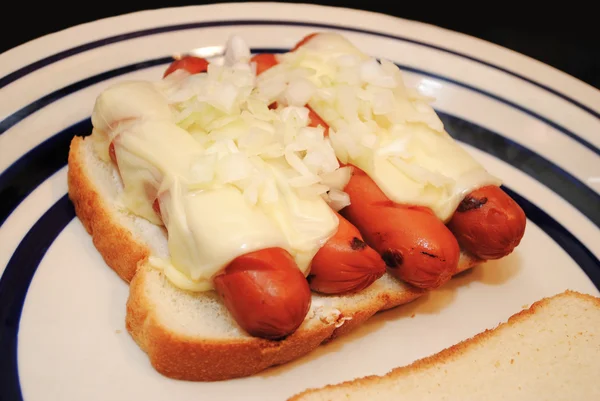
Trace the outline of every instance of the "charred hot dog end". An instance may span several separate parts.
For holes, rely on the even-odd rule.
[[[518,204],[500,188],[495,186],[486,186],[471,193],[460,204],[448,225],[451,230],[457,238],[461,246],[480,259],[487,260],[499,259],[508,255],[518,246],[524,234],[526,225],[526,217],[524,212]]]

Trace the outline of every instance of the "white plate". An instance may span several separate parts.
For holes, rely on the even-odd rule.
[[[41,38],[0,55],[0,220],[3,224],[0,233],[0,391],[3,399],[32,401],[69,400],[282,400],[307,388],[384,372],[432,353],[493,326],[537,299],[569,289],[599,295],[600,277],[600,92],[576,79],[516,53],[467,36],[427,25],[371,13],[309,5],[241,3],[170,9],[136,13],[87,24]],[[157,79],[173,54],[199,47],[221,45],[233,33],[242,35],[254,49],[286,49],[314,30],[338,30],[371,55],[392,60],[402,66],[408,83],[437,98],[434,107],[441,113],[447,128],[493,173],[499,176],[528,214],[528,227],[521,245],[511,256],[476,268],[416,302],[378,315],[352,333],[294,362],[248,378],[212,383],[195,383],[170,380],[156,373],[124,328],[127,287],[102,261],[66,198],[66,157],[71,136],[90,131],[89,117],[97,94],[110,83],[127,78]]]

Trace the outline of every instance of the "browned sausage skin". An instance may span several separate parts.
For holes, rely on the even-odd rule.
[[[242,255],[234,259],[213,281],[215,289],[239,326],[251,335],[268,339],[278,339],[290,335],[301,325],[310,307],[311,295],[308,283],[292,257],[286,250],[279,248],[268,248]],[[147,191],[154,211],[161,217],[159,201],[149,194],[157,191]],[[114,142],[109,147],[109,154],[118,169]]]
[[[496,186],[487,186],[476,190],[465,197],[455,212],[448,226],[457,238],[459,244],[466,250],[482,260],[499,259],[511,253],[520,242],[524,234],[526,225],[526,216],[521,207],[500,188]],[[308,35],[298,42],[292,51],[297,49],[318,34],[313,33]],[[320,123],[326,127],[325,122],[311,110],[311,118],[316,124]]]
[[[436,288],[448,281],[457,270],[460,250],[457,240],[450,231],[434,214],[430,209],[416,206],[402,205],[393,202],[384,194],[370,177],[356,166],[351,179],[344,190],[350,197],[352,203],[339,212],[357,227],[369,245],[379,252],[392,274],[400,279],[417,287],[428,289]]]
[[[293,333],[303,322],[311,304],[311,293],[307,281],[288,252],[280,248],[268,248],[240,256],[228,265],[221,274],[214,278],[214,285],[225,305],[239,325],[251,335],[268,339],[280,339]]]
[[[462,247],[479,258],[485,260],[499,259],[511,253],[520,242],[524,234],[526,225],[526,216],[521,207],[508,195],[500,188],[496,186],[485,186],[468,194],[459,205],[448,225]]]
[[[312,260],[308,281],[311,289],[317,292],[328,294],[336,294],[358,292],[368,287],[386,272],[386,266],[380,255],[365,243],[358,229],[338,213],[339,222],[338,229],[335,235],[323,245]]]
[[[350,195],[351,204],[339,212],[352,223],[364,237],[367,244],[379,253],[392,274],[400,279],[417,287],[428,289],[436,288],[448,281],[457,270],[460,250],[457,240],[448,229],[433,213],[430,209],[396,204],[387,198],[372,179],[360,169],[354,167],[354,174],[344,190]],[[327,136],[329,126],[309,105],[310,126],[324,128]],[[263,72],[277,63],[274,58],[263,57],[256,62],[265,61],[265,65],[259,67]],[[314,34],[303,39],[294,49],[307,42]]]

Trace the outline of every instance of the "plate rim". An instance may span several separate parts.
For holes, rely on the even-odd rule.
[[[107,28],[120,26],[119,22],[129,20],[133,21],[138,17],[150,19],[161,14],[167,15],[181,24],[183,20],[192,19],[195,13],[226,8],[237,11],[244,7],[248,8],[275,7],[283,9],[320,10],[326,13],[340,12],[357,16],[369,16],[376,19],[386,19],[391,22],[400,23],[423,30],[427,37],[420,40],[437,45],[439,41],[446,42],[444,47],[453,49],[469,55],[480,45],[488,54],[482,60],[492,59],[492,63],[527,79],[563,94],[588,108],[600,116],[600,90],[590,84],[559,69],[525,54],[478,37],[429,23],[375,11],[346,7],[297,2],[237,2],[233,1],[220,3],[178,6],[139,10],[106,17],[74,25],[27,41],[0,54],[0,66],[11,57],[19,58],[21,53],[28,53],[30,47],[49,41],[69,43],[75,35],[87,29],[97,32],[107,29],[114,34],[115,30]],[[541,81],[539,76],[529,76],[535,71],[524,71],[537,69],[550,76],[552,83]],[[518,68],[507,67],[503,61],[508,56],[519,62]],[[276,13],[266,13],[260,17],[250,17],[249,19],[267,19],[278,20]],[[7,73],[0,73],[0,81],[17,70],[11,68]],[[188,18],[178,17],[179,12],[182,16],[185,11],[191,11]],[[361,21],[353,21],[352,27],[362,26]],[[40,59],[36,57],[35,61],[27,61],[28,65]],[[341,16],[335,20],[342,20],[346,16]],[[448,46],[448,42],[452,42],[452,47]],[[119,35],[131,30],[127,29]],[[300,21],[307,21],[303,17]]]

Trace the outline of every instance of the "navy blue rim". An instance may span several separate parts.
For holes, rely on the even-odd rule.
[[[458,135],[457,139],[485,151],[522,170],[554,191],[568,201],[595,224],[600,227],[600,211],[594,205],[600,203],[600,196],[578,179],[547,159],[525,147],[495,133],[484,129],[485,135],[464,135],[462,130],[452,130],[447,128],[451,134]],[[91,132],[91,125],[87,120],[83,120],[43,142],[28,152],[15,162],[0,175],[0,227],[10,214],[35,188],[51,175],[67,164],[67,153],[63,152],[74,135],[84,135]],[[169,57],[163,57],[129,65],[98,74],[58,90],[32,103],[30,113],[86,87],[123,74],[168,63],[173,59]],[[448,82],[499,101],[541,120],[554,127],[553,122],[546,119],[519,106],[485,91],[449,78],[407,66],[399,65],[402,69]],[[253,49],[254,53],[271,52],[285,52],[286,49]],[[445,125],[452,126],[454,120],[450,119],[450,115],[438,111],[441,117],[446,116]],[[518,154],[511,150],[519,149]]]
[[[65,227],[75,218],[75,211],[66,194],[50,208],[36,223],[21,242],[9,262],[4,273],[0,279],[0,334],[0,347],[3,351],[4,357],[0,359],[0,385],[3,400],[23,401],[19,379],[17,354],[19,323],[27,291],[35,273],[47,250]],[[596,287],[600,289],[600,261],[572,234],[553,218],[533,203],[507,187],[502,188],[521,206],[530,220],[550,236],[584,271],[592,281]]]
[[[0,349],[7,351],[6,357],[0,359],[0,386],[2,399],[15,400],[22,400],[18,376],[17,359],[17,337],[22,309],[28,288],[38,266],[46,252],[58,235],[76,215],[66,194],[40,218],[21,242],[12,256],[0,281]],[[522,170],[543,183],[544,178],[555,176],[557,173],[547,173],[548,177],[538,174],[547,170],[548,165],[533,167],[528,164],[528,160],[539,158],[544,162],[551,163],[527,149],[501,136],[469,122],[447,114],[439,113],[449,133],[459,140],[489,153]],[[525,198],[506,187],[502,188],[517,201],[531,221],[547,233],[561,248],[565,250],[590,278],[596,287],[600,289],[600,261],[572,234],[545,212]],[[38,151],[38,157],[31,155],[36,161],[29,160],[30,166],[45,168],[47,164],[53,165],[51,172],[45,171],[37,178],[38,182],[30,188],[30,192],[53,173],[65,165],[69,142],[73,135],[90,133],[92,124],[86,119],[49,139],[30,152]],[[568,177],[563,183],[569,195],[573,190],[573,184],[577,183],[588,190],[589,188],[573,177]],[[581,199],[589,205],[597,201],[597,194],[591,193],[596,199]],[[451,80],[413,69],[413,71],[452,82]],[[8,181],[14,182],[23,177],[13,177],[10,181],[6,175]],[[556,192],[559,187],[548,186]],[[562,196],[572,203],[570,197]],[[55,138],[67,139],[61,142]],[[484,138],[494,138],[487,142]],[[4,173],[0,180],[6,178]],[[485,94],[479,90],[465,86]]]
[[[62,88],[58,89],[31,103],[25,106],[0,122],[0,135],[1,135],[18,123],[37,111],[58,100],[68,95],[92,85],[117,76],[167,63],[173,60],[171,57],[162,57],[128,65],[104,72],[84,79]],[[553,121],[535,112],[490,92],[450,78],[437,74],[430,73],[420,69],[401,64],[396,64],[405,71],[414,72],[432,77],[464,87],[498,101],[518,110],[550,126],[574,140],[599,155],[600,155],[600,149],[586,140]],[[261,49],[252,49],[254,53],[261,53],[265,52],[276,53],[283,53],[288,49],[274,48],[263,48]]]
[[[241,26],[245,25],[256,26],[260,25],[269,26],[296,26],[329,29],[334,29],[365,34],[397,40],[419,45],[457,56],[489,67],[498,70],[527,82],[545,90],[557,96],[599,119],[600,113],[569,97],[556,90],[507,69],[469,55],[432,44],[401,36],[388,34],[380,32],[333,24],[324,24],[296,21],[238,20],[231,21],[214,21],[171,25],[126,33],[94,41],[65,50],[32,63],[13,72],[0,79],[0,89],[5,86],[39,69],[77,54],[111,44],[136,38],[170,32],[184,30],[223,26]],[[588,141],[554,123],[559,129],[572,138],[600,155],[600,150]],[[0,135],[12,126],[10,120],[0,122]]]
[[[545,90],[557,96],[596,117],[600,119],[600,113],[556,90],[538,82],[500,66],[454,50],[398,35],[393,35],[375,31],[334,24],[312,23],[299,21],[283,20],[274,21],[262,20],[236,20],[224,21],[217,21],[201,22],[170,25],[125,33],[86,43],[54,54],[27,65],[5,76],[0,79],[0,89],[9,84],[33,72],[49,65],[77,54],[115,43],[142,37],[164,33],[185,30],[234,25],[241,26],[247,25],[252,26],[262,25],[267,26],[294,26],[329,29],[334,29],[382,37],[411,43],[423,46],[461,57],[500,71],[520,79]]]

